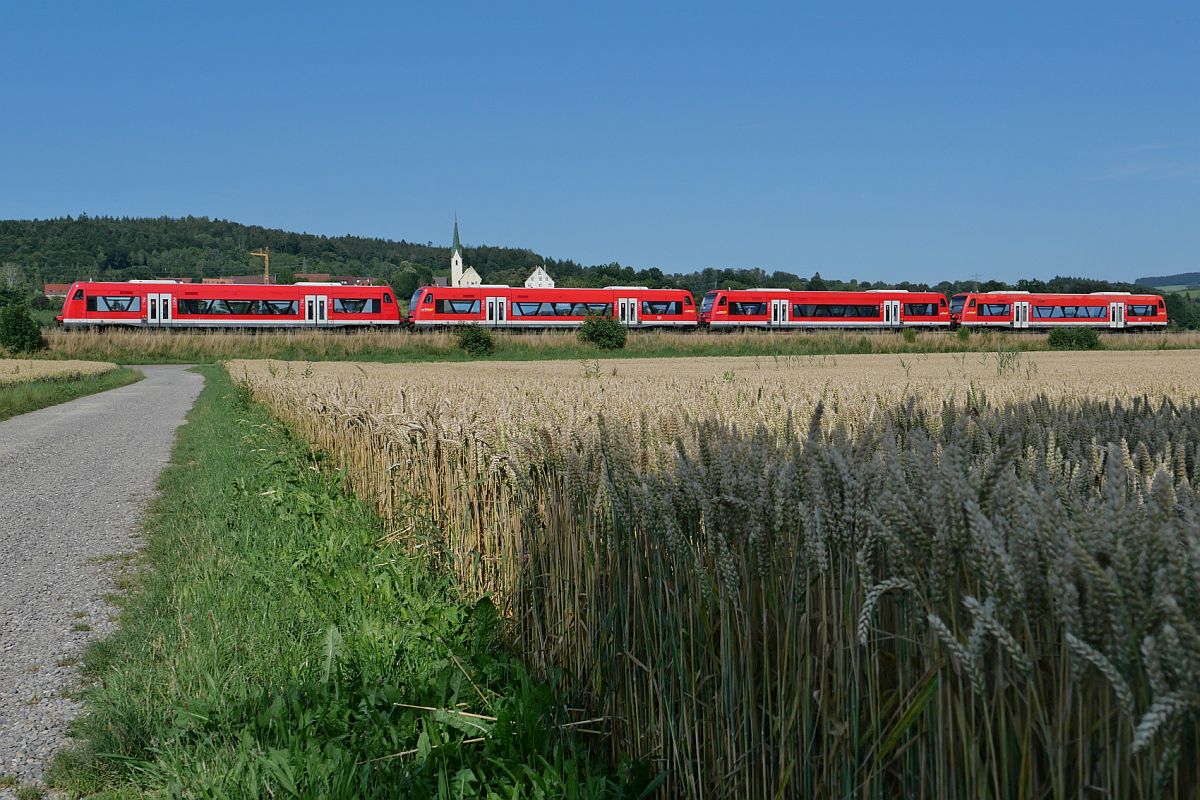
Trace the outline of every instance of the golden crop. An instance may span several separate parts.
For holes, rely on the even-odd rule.
[[[113,363],[68,360],[58,361],[11,359],[0,359],[0,385],[10,385],[28,381],[44,379],[56,379],[67,380],[101,375],[116,369],[117,365]]]
[[[645,758],[669,775],[664,792],[691,797],[1079,797],[1191,797],[1196,793],[1200,705],[1200,402],[1200,352],[1010,353],[395,365],[231,361],[229,371],[278,417],[345,466],[357,493],[374,501],[402,540],[453,572],[468,592],[491,595],[509,621],[512,641],[535,668],[558,675],[606,719],[616,752]]]

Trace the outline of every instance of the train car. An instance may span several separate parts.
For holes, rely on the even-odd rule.
[[[949,327],[951,323],[948,303],[944,295],[932,292],[912,292],[904,290],[830,291],[798,291],[770,288],[741,290],[718,290],[705,293],[700,309],[700,324],[715,330],[749,328],[784,329]]]
[[[1114,329],[1149,329],[1166,327],[1168,321],[1164,298],[1158,295],[1121,292],[1101,292],[1074,294],[1061,294],[997,291],[997,292],[957,294],[952,298],[951,313],[955,324],[970,328],[1000,328],[1045,330],[1061,327],[1084,327]]]
[[[118,326],[161,328],[333,328],[401,325],[404,317],[389,286],[349,286],[331,283],[303,283],[276,285],[221,284],[194,284],[171,281],[134,281],[125,282],[75,282],[69,289],[62,313],[55,319],[65,328]]]
[[[601,288],[535,288],[484,285],[471,287],[420,287],[413,293],[408,309],[408,318],[415,329],[470,324],[488,327],[522,329],[579,327],[589,315],[611,316],[629,328],[694,328],[697,324],[697,309],[691,294],[686,290],[612,286]]]

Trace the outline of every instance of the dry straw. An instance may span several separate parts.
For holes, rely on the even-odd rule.
[[[608,719],[614,751],[646,758],[668,772],[668,794],[693,797],[1196,797],[1200,688],[1200,407],[1196,399],[1200,354],[1186,352],[651,360],[420,366],[232,362],[229,370],[280,418],[345,466],[359,494],[373,499],[411,547],[434,553],[471,593],[492,593],[512,625],[512,640],[529,661]],[[402,532],[428,529],[432,520],[436,539],[416,541]]]

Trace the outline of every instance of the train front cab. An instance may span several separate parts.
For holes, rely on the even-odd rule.
[[[1118,331],[1127,329],[1165,327],[1168,323],[1164,299],[1156,295],[1138,295],[1116,292],[1099,292],[1087,294],[1036,294],[1020,292],[991,292],[956,295],[952,304],[952,314],[958,324],[982,328],[1006,328],[1018,330],[1047,330],[1060,327],[1091,327]],[[959,310],[954,312],[955,303]]]

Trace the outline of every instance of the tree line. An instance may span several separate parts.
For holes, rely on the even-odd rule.
[[[333,237],[273,229],[200,216],[140,218],[79,215],[45,220],[0,220],[0,287],[17,295],[40,296],[43,282],[67,283],[78,279],[121,280],[171,277],[192,279],[257,273],[262,263],[248,252],[265,246],[271,250],[272,269],[279,281],[288,283],[298,273],[369,276],[392,286],[403,298],[448,272],[449,246],[348,235]],[[574,261],[548,258],[530,249],[480,246],[464,248],[464,261],[475,268],[486,283],[521,285],[532,270],[543,264],[559,286],[580,287],[624,285],[688,289],[698,298],[711,289],[767,286],[800,290],[853,290],[883,288],[938,291],[950,295],[963,291],[1020,290],[1035,292],[1148,291],[1145,286],[1060,276],[1049,280],[1021,280],[1012,285],[1001,281],[877,282],[824,278],[818,272],[806,277],[793,272],[756,269],[708,268],[689,273],[668,274],[656,267],[638,269],[616,263],[586,266]],[[1169,316],[1185,327],[1200,327],[1200,307],[1186,296],[1167,294]]]

